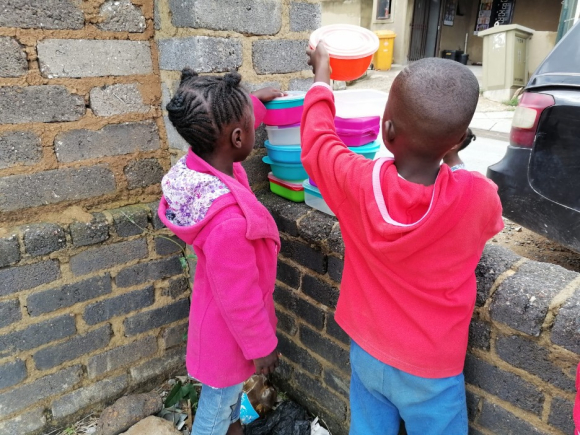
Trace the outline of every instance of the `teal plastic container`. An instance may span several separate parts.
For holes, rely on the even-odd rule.
[[[267,109],[285,109],[298,107],[303,105],[306,93],[302,91],[288,91],[286,96],[277,98],[271,101],[264,104]]]
[[[309,177],[308,176],[302,164],[300,163],[290,163],[274,162],[270,157],[266,156],[261,160],[265,163],[271,166],[271,169],[274,176],[282,180],[289,181],[302,181]]]
[[[364,157],[372,160],[375,156],[378,151],[379,151],[381,143],[377,140],[365,145],[353,147],[349,147],[349,151],[350,150],[357,154],[364,156]]]
[[[301,155],[301,149],[300,145],[272,145],[267,139],[265,142],[265,147],[267,150],[268,156],[273,162],[280,163],[301,163],[300,157]]]

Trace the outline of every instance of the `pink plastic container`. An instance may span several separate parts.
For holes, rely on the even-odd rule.
[[[310,177],[308,180],[310,184],[311,185],[315,187],[317,187],[317,185]]]
[[[350,147],[363,146],[376,140],[380,129],[380,116],[371,116],[373,117],[349,118],[345,118],[335,117],[335,126],[338,135],[345,144]]]
[[[289,108],[275,109],[267,109],[266,115],[264,119],[264,123],[269,126],[282,126],[295,124],[300,123],[303,111],[303,105]]]

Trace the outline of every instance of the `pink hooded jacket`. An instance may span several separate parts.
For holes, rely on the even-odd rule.
[[[239,162],[234,164],[234,178],[221,173],[189,150],[186,161],[187,168],[218,177],[228,188],[230,192],[217,198],[212,204],[203,220],[192,226],[178,226],[171,223],[166,216],[168,204],[164,196],[161,200],[158,213],[163,223],[185,243],[192,245],[198,259],[195,274],[189,322],[186,363],[189,374],[201,382],[216,388],[228,387],[243,382],[254,373],[255,368],[252,360],[269,355],[277,347],[275,310],[273,299],[277,258],[280,247],[279,233],[273,218],[251,191],[245,171]]]

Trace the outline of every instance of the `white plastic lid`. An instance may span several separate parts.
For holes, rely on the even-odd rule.
[[[329,55],[337,59],[356,59],[369,56],[375,53],[379,47],[379,40],[377,36],[369,30],[359,26],[344,24],[335,24],[321,27],[312,33],[310,37],[309,43],[312,48],[316,48],[320,40],[323,40],[328,51]]]
[[[293,101],[303,99],[305,98],[306,92],[302,91],[285,91],[286,95],[287,96],[278,97],[272,100],[273,101],[279,102],[286,101]]]

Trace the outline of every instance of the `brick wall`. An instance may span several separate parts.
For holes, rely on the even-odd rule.
[[[189,302],[188,266],[182,266],[183,254],[155,215],[161,176],[187,148],[170,124],[163,109],[176,87],[182,67],[191,66],[201,73],[220,73],[236,68],[252,90],[267,85],[303,90],[312,80],[303,56],[309,32],[320,25],[320,7],[315,0],[245,0],[238,2],[216,2],[212,0],[9,0],[2,3],[0,17],[0,434],[36,434],[64,425],[132,390],[147,389],[174,370],[184,371],[184,342]],[[258,187],[265,184],[267,167],[261,163],[264,130],[257,135],[255,154],[245,163],[252,182]]]
[[[476,308],[471,325],[465,373],[471,434],[497,435],[502,434],[569,434],[573,433],[572,410],[575,391],[574,380],[576,366],[580,358],[580,274],[553,265],[526,260],[501,247],[488,244],[476,272],[478,284]],[[281,232],[282,248],[279,260],[275,297],[279,321],[279,344],[284,360],[276,381],[291,395],[324,419],[335,435],[348,434],[349,340],[333,318],[343,267],[344,247],[336,219],[302,205],[293,204],[268,193],[259,193],[260,199],[272,213]]]

